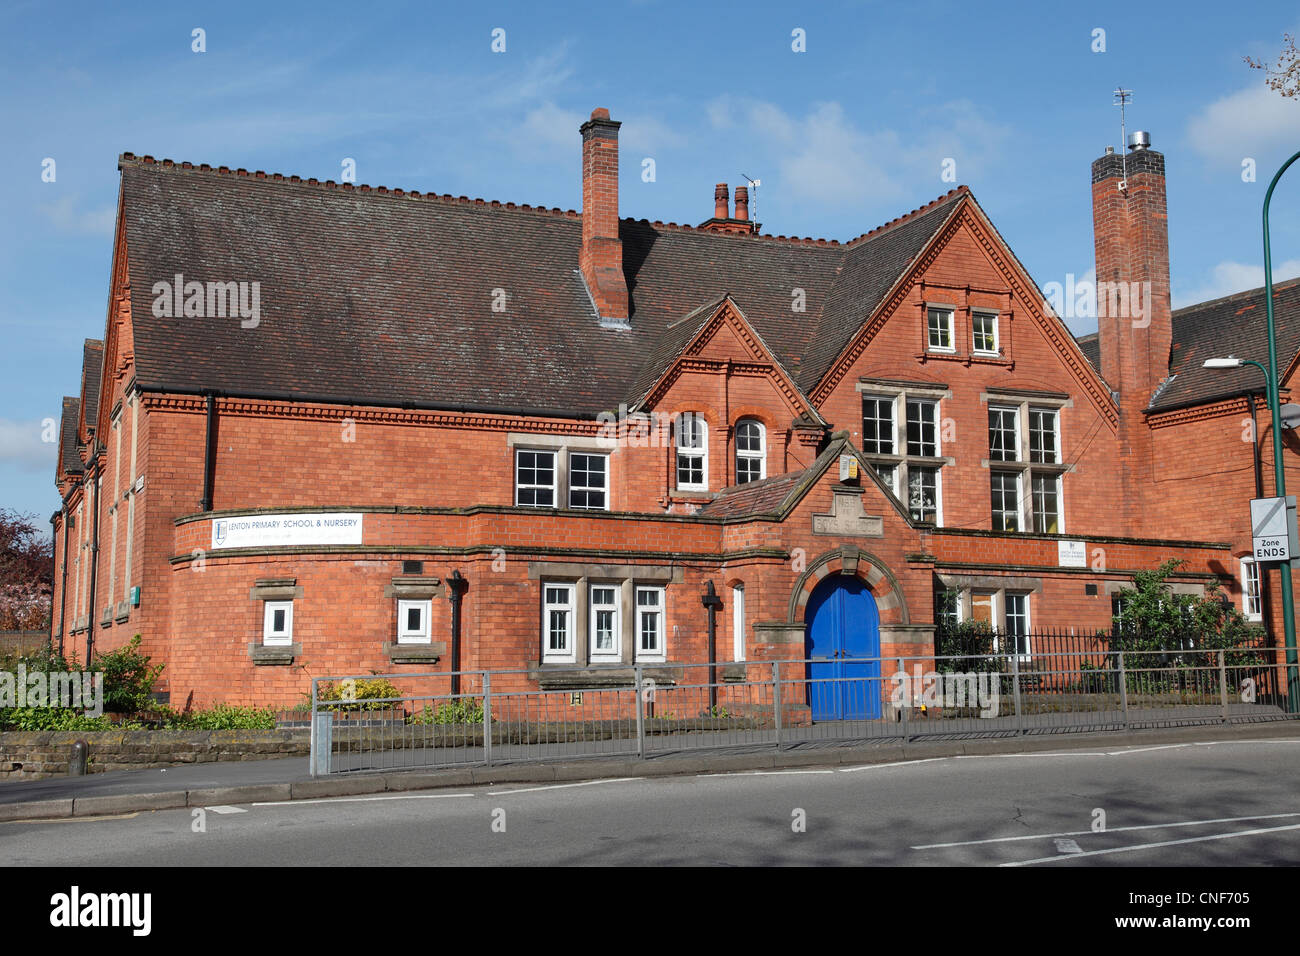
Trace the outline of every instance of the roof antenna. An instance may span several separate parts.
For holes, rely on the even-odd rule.
[[[742,176],[746,181],[751,189],[750,212],[750,218],[752,222],[758,220],[757,205],[757,189],[761,184],[761,180],[757,179],[752,179],[742,172]]]
[[[1120,149],[1122,165],[1122,177],[1118,185],[1119,191],[1126,192],[1127,188],[1126,153],[1126,105],[1133,99],[1133,91],[1118,86],[1113,92],[1113,105],[1119,105],[1121,112],[1121,130]]]

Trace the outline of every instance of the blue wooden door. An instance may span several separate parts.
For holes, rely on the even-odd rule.
[[[881,716],[879,615],[875,600],[863,581],[855,576],[838,575],[826,578],[812,594],[806,607],[806,644],[809,702],[814,720],[875,719]]]

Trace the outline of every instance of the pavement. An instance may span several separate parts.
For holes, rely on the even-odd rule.
[[[0,822],[98,816],[154,810],[393,793],[509,783],[538,783],[731,772],[881,764],[980,755],[1079,751],[1195,742],[1300,739],[1300,721],[1270,723],[1194,726],[1129,732],[884,742],[831,745],[803,745],[780,751],[771,749],[665,753],[643,759],[618,757],[429,770],[347,773],[312,779],[306,758],[203,763],[163,769],[115,772],[0,783]]]

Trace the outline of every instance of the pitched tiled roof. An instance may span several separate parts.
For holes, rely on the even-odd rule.
[[[85,407],[85,421],[88,429],[93,432],[96,425],[101,382],[104,343],[100,340],[86,339],[83,345],[82,397]]]
[[[1263,375],[1253,365],[1231,370],[1204,369],[1201,364],[1208,358],[1233,356],[1259,361],[1267,367],[1268,361],[1264,289],[1260,288],[1176,310],[1172,314],[1171,377],[1152,404],[1152,410],[1161,410],[1208,402],[1237,395],[1249,390],[1261,391],[1264,387]],[[1279,373],[1283,373],[1300,348],[1300,283],[1299,279],[1274,284],[1274,309],[1277,331]]]
[[[582,224],[578,214],[358,187],[344,187],[138,160],[128,154],[121,159],[124,225],[129,256],[137,381],[143,386],[347,399],[385,404],[427,404],[588,414],[615,408],[665,365],[664,355],[689,340],[689,329],[669,327],[704,304],[729,292],[780,363],[804,386],[815,381],[966,192],[960,190],[850,243],[718,234],[640,220],[619,222],[632,309],[631,329],[602,328],[578,271]],[[261,315],[257,328],[243,328],[238,317],[155,317],[152,288],[180,273],[187,282],[259,282]],[[791,310],[795,288],[805,290],[807,311]],[[505,294],[506,312],[492,311],[497,289]]]
[[[1101,367],[1099,337],[1097,332],[1077,337],[1076,342],[1082,352],[1094,369],[1100,372]]]
[[[62,413],[60,427],[60,463],[63,473],[74,475],[83,473],[84,469],[81,459],[78,453],[77,432],[79,416],[80,400],[76,397],[65,396],[62,400]]]
[[[725,518],[772,514],[779,511],[782,505],[794,490],[798,488],[814,466],[761,480],[749,482],[725,489],[696,513],[707,516]]]

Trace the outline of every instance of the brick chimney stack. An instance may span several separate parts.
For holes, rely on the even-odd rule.
[[[715,188],[715,205],[714,218],[720,220],[725,220],[730,218],[730,206],[728,188],[727,183],[718,183]]]
[[[735,194],[735,209],[734,218],[739,221],[749,221],[749,199],[747,186],[737,186]]]
[[[622,247],[619,234],[618,197],[618,131],[621,124],[610,119],[608,109],[597,108],[580,128],[582,137],[583,203],[580,269],[602,320],[625,321],[629,318],[628,292],[622,264]]]
[[[1092,186],[1099,342],[1103,377],[1121,396],[1121,404],[1140,414],[1168,374],[1171,340],[1170,276],[1164,155],[1141,144],[1125,157],[1111,151],[1092,163]],[[1135,133],[1131,138],[1146,143],[1146,133]]]
[[[1172,334],[1169,256],[1164,155],[1149,148],[1149,135],[1140,131],[1129,136],[1133,147],[1126,157],[1109,149],[1091,168],[1097,293],[1098,334],[1102,376],[1118,396],[1119,412],[1118,443],[1122,499],[1114,504],[1126,526],[1151,534],[1161,531],[1137,502],[1148,500],[1154,479],[1152,438],[1144,414],[1157,390],[1168,377]]]

